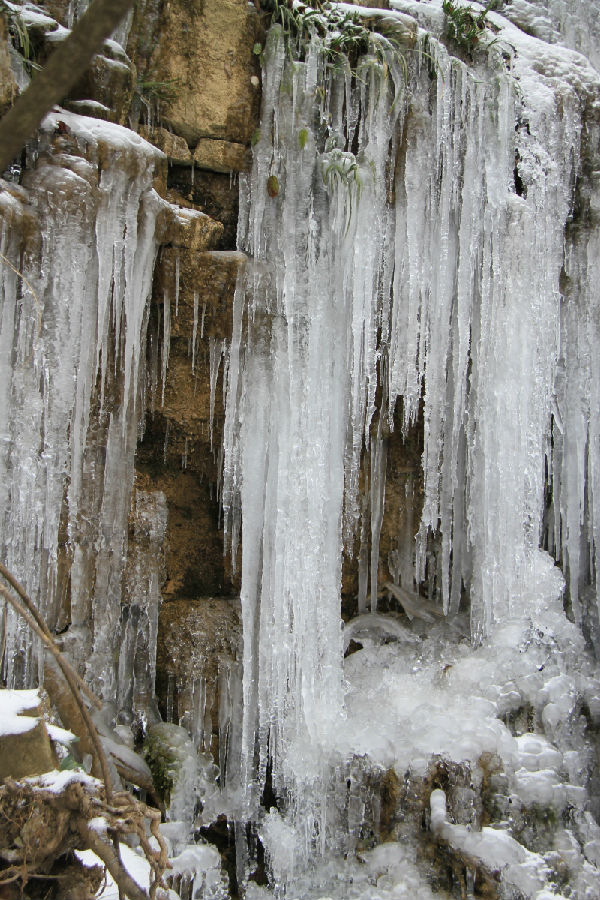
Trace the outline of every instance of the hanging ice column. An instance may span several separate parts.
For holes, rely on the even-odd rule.
[[[580,618],[576,584],[583,570],[593,583],[593,567],[580,566],[581,553],[594,553],[591,494],[599,476],[593,436],[597,431],[597,403],[585,400],[596,383],[587,352],[574,352],[573,336],[578,327],[592,340],[588,321],[596,292],[593,259],[585,244],[594,241],[593,213],[582,240],[568,240],[573,248],[565,258],[566,229],[575,212],[575,185],[597,205],[598,187],[587,175],[594,167],[595,106],[600,88],[599,74],[577,53],[533,39],[496,14],[488,13],[490,48],[475,55],[478,71],[467,70],[431,40],[437,71],[437,95],[430,114],[421,89],[412,94],[411,109],[419,114],[407,133],[406,161],[398,185],[396,261],[390,356],[390,399],[403,396],[405,421],[415,417],[424,387],[424,454],[425,502],[417,546],[417,581],[423,577],[428,535],[439,531],[442,551],[436,565],[445,609],[457,610],[463,585],[470,593],[473,638],[480,637],[508,618],[536,616],[536,601],[547,602],[560,591],[560,579],[549,558],[538,551],[546,530],[544,483],[554,464],[555,540],[569,569],[575,616]],[[440,30],[439,9],[406,0],[394,0],[394,6],[417,16],[425,27]],[[563,265],[573,275],[565,309],[560,295],[565,288]],[[590,437],[589,470],[583,471],[588,424]],[[590,157],[580,173],[582,140]]]
[[[244,641],[244,712],[241,784],[251,786],[247,809],[256,803],[271,762],[275,794],[287,797],[308,843],[326,840],[317,789],[327,764],[326,755],[342,705],[340,595],[344,503],[348,524],[354,521],[363,434],[374,409],[379,286],[389,225],[385,204],[387,153],[403,106],[389,114],[401,70],[391,61],[389,77],[384,77],[384,60],[370,59],[360,91],[352,90],[348,74],[330,80],[317,41],[307,46],[305,62],[292,64],[287,59],[281,30],[273,27],[268,39],[261,133],[250,179],[241,188],[240,246],[251,254],[245,277],[236,294],[226,422],[224,497],[236,555],[241,503],[242,535],[242,594]],[[357,156],[344,150],[353,131],[363,151]]]
[[[52,627],[70,628],[63,640],[83,666],[96,690],[107,699],[115,698],[123,579],[135,449],[142,406],[139,374],[144,358],[144,337],[156,244],[155,225],[160,200],[152,190],[153,171],[163,155],[126,128],[61,112],[46,118],[37,167],[25,176],[25,188],[3,184],[2,291],[0,311],[0,556],[23,583]],[[29,670],[31,639],[23,625],[12,620],[7,654],[9,682],[31,681],[38,673]],[[66,124],[61,137],[57,128],[58,119]],[[24,272],[21,280],[12,269]]]

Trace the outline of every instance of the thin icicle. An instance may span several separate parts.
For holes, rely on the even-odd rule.
[[[221,360],[225,352],[225,342],[210,336],[209,341],[209,436],[211,451],[213,448],[213,430],[215,406],[217,382],[220,368]]]
[[[167,290],[165,288],[163,296],[163,324],[162,347],[161,393],[161,406],[164,407],[169,358],[170,348],[170,331],[171,327],[170,308],[170,298]]]
[[[198,292],[194,290],[193,299],[193,320],[192,343],[192,373],[195,373],[196,347],[198,324],[199,301]]]

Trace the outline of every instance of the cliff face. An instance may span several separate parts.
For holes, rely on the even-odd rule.
[[[64,641],[103,695],[128,720],[151,710],[158,610],[162,597],[202,605],[201,597],[234,595],[219,531],[218,464],[222,416],[220,364],[231,329],[231,299],[242,255],[236,254],[237,190],[234,173],[247,165],[249,139],[257,123],[259,88],[253,45],[260,29],[259,16],[244,3],[139,4],[120,38],[129,41],[129,58],[115,42],[108,44],[65,101],[65,112],[48,119],[37,141],[31,144],[22,174],[16,168],[3,193],[5,302],[3,308],[4,492],[3,555],[39,601],[52,627],[67,629]],[[19,24],[29,36],[28,51],[42,59],[83,8],[48,3],[46,17],[26,6],[4,18],[5,103],[27,79],[28,64],[7,41],[8,27],[16,46]],[[18,683],[32,676],[27,637],[13,636],[9,679]],[[159,683],[166,683],[175,663],[163,655]],[[102,124],[102,120],[130,125],[133,130]],[[133,670],[141,682],[131,692]],[[99,624],[97,604],[106,606]],[[40,444],[50,450],[39,458]]]
[[[233,292],[245,256],[236,251],[238,207],[238,173],[247,169],[251,156],[250,139],[257,130],[260,95],[260,63],[254,47],[264,39],[264,22],[246,2],[204,3],[138,4],[123,33],[129,57],[115,44],[106,47],[63,104],[73,115],[63,116],[69,135],[59,135],[56,121],[48,122],[40,148],[57,167],[65,154],[103,157],[106,170],[93,185],[95,193],[113,194],[111,213],[119,207],[109,180],[112,167],[131,175],[122,153],[110,145],[109,128],[93,152],[77,131],[80,114],[131,126],[160,151],[146,161],[147,143],[135,144],[155,199],[153,247],[159,247],[149,307],[141,295],[142,318],[136,344],[147,347],[137,378],[139,420],[118,455],[126,470],[118,475],[120,512],[116,514],[98,484],[114,479],[103,474],[110,408],[107,403],[106,373],[98,380],[90,367],[82,428],[91,442],[86,472],[76,477],[66,468],[51,475],[54,492],[64,498],[54,536],[36,551],[51,560],[49,572],[27,583],[33,594],[41,590],[36,579],[49,584],[53,600],[46,600],[50,621],[74,634],[73,651],[83,664],[95,643],[92,608],[97,576],[95,557],[102,508],[121,523],[110,526],[119,546],[110,548],[110,559],[132,558],[126,566],[118,562],[107,586],[101,573],[97,590],[115,597],[109,634],[132,654],[139,617],[150,622],[156,617],[159,593],[163,601],[185,601],[195,610],[205,597],[234,598],[240,586],[224,550],[218,500],[222,441],[224,377],[232,328]],[[420,448],[417,426],[408,440],[397,430],[391,437],[381,549],[383,580],[389,577],[388,559],[410,559],[412,538],[420,515]],[[137,556],[136,491],[143,498],[159,491],[166,499],[168,514],[156,524],[166,532],[157,547],[165,562],[156,561],[151,606],[134,587],[127,572],[140,566]],[[50,50],[56,33],[84,11],[71,5],[47,4],[48,19],[24,14],[32,46],[42,60]],[[134,711],[126,674],[132,667],[105,646],[106,699],[117,694],[119,711],[128,719]],[[365,491],[365,535],[345,558],[343,597],[348,615],[355,611],[359,583],[358,554],[369,554],[369,490]],[[167,686],[180,665],[166,655],[159,637],[159,696],[165,713]],[[27,195],[22,209],[32,213],[38,246],[46,227],[42,207],[32,210]],[[73,187],[65,208],[72,202],[87,211],[86,228],[97,228],[92,211]],[[23,184],[35,185],[41,162],[29,156]],[[129,327],[124,314],[112,308],[103,327]],[[112,402],[119,411],[122,372],[116,372]],[[27,67],[11,49],[19,78],[27,81]],[[62,449],[66,460],[80,455],[69,438]],[[91,481],[93,497],[82,501],[79,484]],[[180,674],[177,685],[205,676],[199,671]],[[115,352],[98,350],[98,373]],[[176,626],[166,607],[162,614],[171,633]],[[65,417],[75,415],[75,400],[66,402]],[[8,74],[4,82],[8,97],[16,84]],[[94,301],[110,309],[107,297]],[[131,509],[128,536],[124,516]],[[227,617],[236,614],[224,600]]]
[[[473,871],[483,896],[542,897],[546,882],[572,879],[576,898],[587,896],[597,839],[583,812],[597,811],[597,683],[583,643],[599,643],[595,576],[600,539],[597,393],[598,113],[594,2],[577,16],[560,0],[503,3],[460,20],[459,4],[403,0],[314,10],[269,3],[281,21],[266,35],[271,15],[242,0],[142,0],[5,177],[0,195],[2,300],[0,334],[0,555],[26,587],[116,722],[140,736],[161,719],[184,725],[198,749],[219,760],[226,800],[205,800],[204,827],[221,815],[255,824],[272,882],[303,888],[301,869],[320,853],[366,851],[379,837],[418,846],[418,855],[366,856],[369,878],[406,879],[404,895],[430,897],[421,873],[442,890],[469,890]],[[6,106],[87,3],[9,6],[0,37],[0,105]],[[20,624],[5,614],[4,677],[11,686],[29,685],[41,674],[41,659]],[[492,822],[509,834],[502,852],[486,829]],[[247,849],[239,839],[236,877],[243,881]],[[469,632],[485,648],[473,651],[462,638]]]

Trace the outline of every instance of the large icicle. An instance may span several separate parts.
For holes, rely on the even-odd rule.
[[[235,553],[238,504],[242,515],[242,598],[244,641],[244,713],[241,784],[248,785],[246,816],[255,808],[271,765],[273,790],[288,801],[297,830],[299,858],[305,858],[312,846],[325,847],[326,821],[320,787],[328,765],[327,750],[342,701],[341,669],[342,651],[339,610],[344,517],[350,537],[358,514],[358,478],[362,446],[375,405],[378,300],[388,221],[385,205],[388,150],[404,107],[399,101],[390,113],[402,72],[382,40],[380,57],[365,58],[358,89],[351,88],[349,70],[330,78],[318,40],[308,45],[304,62],[287,61],[282,29],[272,28],[268,40],[261,137],[255,150],[252,174],[241,190],[240,247],[250,253],[246,273],[236,292],[225,431],[224,498]],[[346,148],[354,143],[360,148],[356,155]],[[314,101],[322,93],[322,106]]]
[[[127,129],[61,111],[46,118],[39,162],[31,175],[26,176],[24,192],[7,185],[2,195],[4,212],[18,195],[24,211],[45,225],[36,237],[36,228],[21,229],[22,256],[16,244],[20,233],[4,230],[2,253],[25,276],[20,280],[3,265],[1,355],[3,403],[0,461],[1,490],[0,553],[54,626],[71,624],[66,642],[81,663],[87,662],[88,675],[101,695],[112,698],[116,693],[117,667],[114,660],[120,625],[120,611],[134,455],[141,404],[139,375],[156,243],[155,220],[160,203],[152,188],[153,168],[163,155]],[[9,639],[9,681],[16,683],[29,679],[28,654],[17,655],[16,623]],[[66,124],[68,137],[57,138],[59,118]],[[70,604],[57,590],[65,591],[68,583]],[[30,646],[25,635],[21,646]]]

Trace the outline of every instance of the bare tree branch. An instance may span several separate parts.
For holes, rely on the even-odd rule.
[[[31,83],[0,122],[0,172],[4,171],[38,128],[43,118],[55,104],[61,101],[88,66],[94,54],[99,52],[105,39],[109,37],[133,4],[133,0],[93,0],[87,11],[74,27],[70,35],[56,49],[43,69],[33,77]]]

